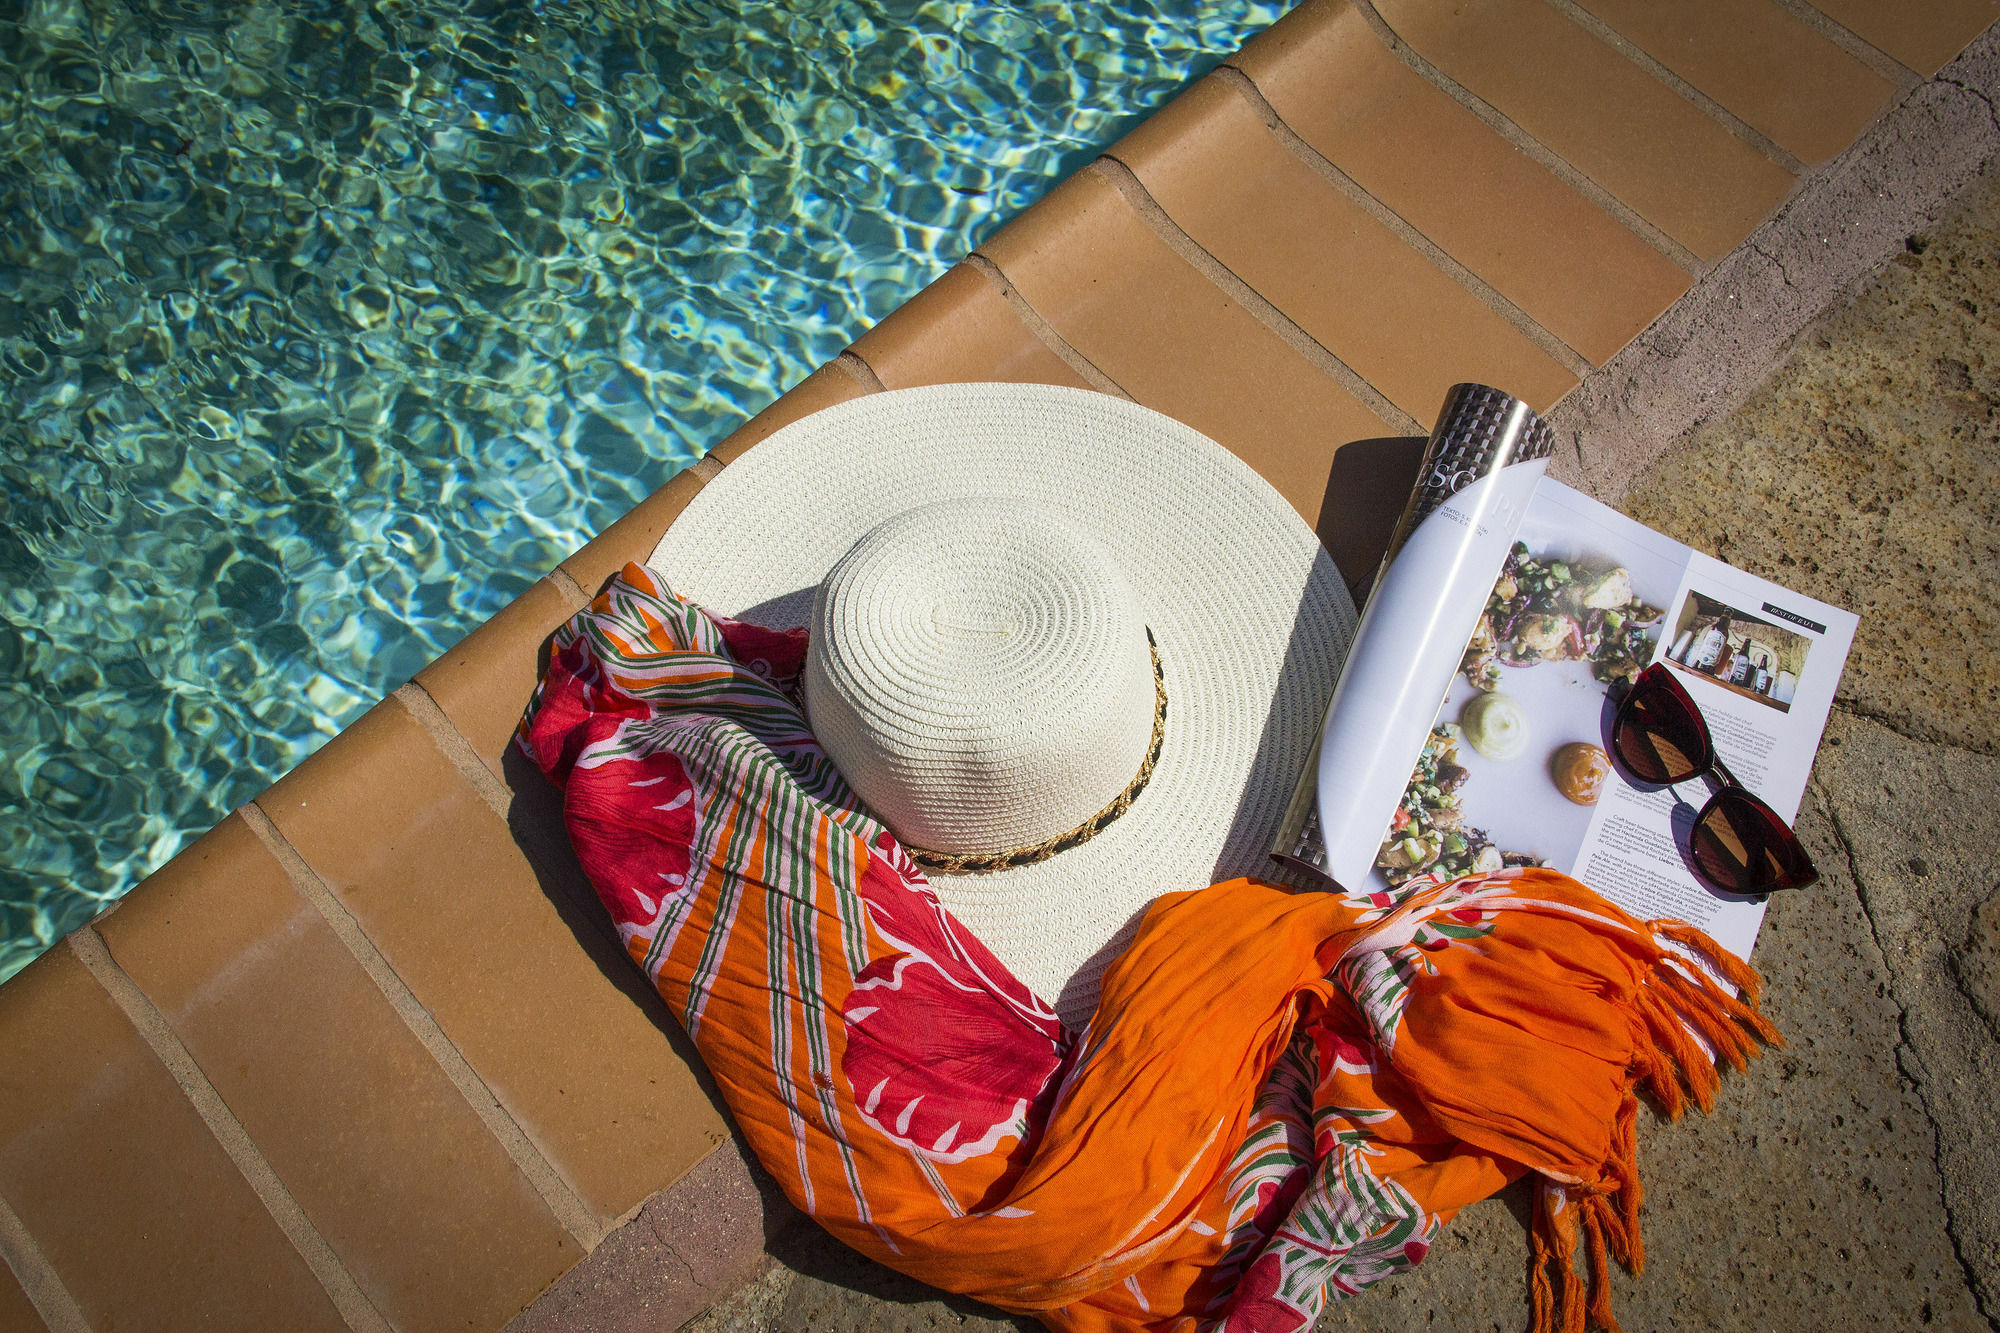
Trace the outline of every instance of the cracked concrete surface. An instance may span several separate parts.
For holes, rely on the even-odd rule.
[[[1815,775],[1815,795],[1831,816],[1878,941],[1899,1010],[1898,1066],[1927,1114],[1934,1132],[1947,1230],[1974,1294],[1990,1323],[2000,1310],[2000,1127],[2000,1041],[1981,1017],[1952,963],[1965,955],[1971,920],[2000,878],[2000,760],[1954,747],[1923,744],[1867,719],[1841,717],[1830,733],[1828,750]]]
[[[1648,1273],[1616,1279],[1615,1308],[1626,1329],[1872,1327],[2000,1330],[2000,707],[2000,205],[2000,177],[1978,174],[2000,148],[1992,92],[2000,78],[2000,41],[1992,32],[1937,79],[1917,89],[1885,128],[1902,175],[1864,157],[1845,162],[1848,209],[1876,200],[1870,217],[1842,217],[1838,199],[1805,196],[1719,268],[1705,308],[1672,315],[1556,414],[1578,452],[1563,471],[1652,525],[1751,570],[1862,612],[1862,626],[1798,827],[1824,878],[1817,887],[1774,900],[1754,959],[1767,978],[1766,1005],[1788,1042],[1726,1083],[1715,1114],[1641,1126]],[[758,1280],[690,1326],[704,1333],[959,1329],[988,1333],[1037,1327],[929,1289],[858,1259],[804,1222],[778,1238]],[[1327,1311],[1321,1329],[1524,1328],[1527,1195],[1519,1189],[1464,1211],[1419,1270]]]
[[[1940,81],[1965,91],[1985,104],[1996,125],[2000,127],[2000,105],[1996,105],[1994,98],[1986,90],[1955,77],[1948,77],[1941,71]]]
[[[1934,1221],[1941,1224],[1975,1322],[2000,1327],[2000,1011],[2000,711],[2000,616],[1991,599],[2000,571],[2000,175],[1987,175],[1800,341],[1780,370],[1730,417],[1668,453],[1636,480],[1627,509],[1645,522],[1750,569],[1861,611],[1862,623],[1815,774],[1802,831],[1824,820],[1834,844],[1817,858],[1829,877],[1812,899],[1851,895],[1865,917],[1869,947],[1815,973],[1820,994],[1876,986],[1894,1010],[1888,1045],[1904,1101],[1918,1109],[1936,1183],[1935,1204],[1902,1211],[1893,1256],[1914,1259]],[[1768,922],[1757,961],[1774,975],[1801,955],[1825,962],[1823,950],[1802,951],[1788,929],[1797,913],[1795,896]],[[1870,1115],[1892,1116],[1886,1095],[1855,1099],[1836,1135],[1851,1140]],[[1878,1054],[1852,1068],[1874,1072]]]

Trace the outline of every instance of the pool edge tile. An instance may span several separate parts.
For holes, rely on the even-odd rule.
[[[559,565],[559,572],[576,584],[585,600],[595,595],[606,581],[628,562],[644,562],[668,526],[719,467],[698,462],[681,470],[634,508],[628,511]]]
[[[1765,0],[1679,0],[1675,6],[1655,6],[1643,0],[1573,0],[1579,8],[1808,166],[1827,162],[1846,149],[1895,99],[1897,86],[1776,3]]]
[[[697,1056],[654,992],[619,948],[600,909],[578,897],[575,866],[548,863],[565,852],[559,797],[523,759],[510,769],[509,811],[503,818],[399,700],[388,699],[256,799],[257,806],[345,910],[513,1120],[601,1221],[618,1217],[693,1166],[723,1135],[723,1120]]]
[[[186,1327],[207,1321],[247,1328],[346,1329],[331,1299],[160,1060],[70,948],[58,945],[0,988],[0,1191],[93,1327]]]
[[[505,780],[504,760],[515,730],[539,680],[542,666],[541,649],[552,633],[582,607],[557,580],[543,578],[412,678],[436,703],[497,779]]]
[[[1571,18],[1540,0],[1479,0],[1477,24],[1457,11],[1448,27],[1418,0],[1373,0],[1378,13],[1411,49],[1705,262],[1727,254],[1781,205],[1797,183],[1793,175]],[[1536,55],[1532,76],[1520,57],[1530,48]]]
[[[2000,4],[1993,0],[1933,0],[1925,6],[1913,6],[1900,0],[1811,0],[1813,7],[1886,54],[1927,79],[1933,77],[1993,23],[2000,20]]]
[[[535,1190],[356,960],[238,813],[156,873],[96,928],[113,960],[150,1000],[371,1304],[397,1328],[420,1330],[499,1325],[583,1256]]]
[[[1359,13],[1342,0],[1307,0],[1225,63],[1304,146],[1594,365],[1604,364],[1692,286],[1692,275],[1544,165],[1534,160],[1389,52]],[[1476,192],[1483,202],[1477,213],[1462,208],[1463,197]]]
[[[1311,524],[1317,524],[1335,451],[1350,442],[1401,433],[1175,253],[1101,174],[1088,170],[1070,178],[994,235],[980,249],[1056,332],[1141,402],[1202,430],[1252,466]]]
[[[1497,310],[1290,152],[1227,81],[1211,77],[1196,84],[1105,152],[1126,165],[1173,222],[1219,262],[1419,423],[1431,417],[1454,383],[1471,380],[1503,387],[1544,411],[1577,384],[1579,378]]]
[[[960,261],[855,340],[850,350],[868,364],[889,389],[968,381],[1000,381],[1086,388],[1093,387],[1035,335],[1010,307],[991,281],[969,263]]]
[[[871,390],[854,375],[833,362],[815,370],[709,452],[708,456],[725,467],[781,428],[818,410],[859,397]]]
[[[42,1318],[19,1280],[5,1263],[0,1263],[0,1333],[47,1333],[48,1326]]]

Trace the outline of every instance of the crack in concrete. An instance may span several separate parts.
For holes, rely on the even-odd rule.
[[[1996,105],[1994,98],[1982,89],[1958,79],[1939,77],[1937,82],[1959,89],[1972,95],[1985,103],[1997,129],[2000,129],[2000,105]]]
[[[680,1265],[685,1274],[685,1285],[700,1293],[700,1301],[705,1310],[719,1295],[701,1277],[692,1261],[677,1246],[674,1240],[664,1233],[658,1216],[648,1210],[641,1209],[646,1228],[664,1252]]]
[[[1798,290],[1798,285],[1794,281],[1786,265],[1753,239],[1746,247],[1774,266],[1780,273],[1786,287],[1793,290]]]
[[[1897,718],[1876,707],[1837,698],[1835,706],[1837,712],[1845,717],[1867,721],[1912,744],[1983,759],[2000,758],[2000,750],[1990,745],[1975,744],[1910,728],[1922,725],[1912,718]]]
[[[1909,1083],[1932,1134],[1932,1155],[1945,1231],[1975,1307],[1993,1333],[2000,1333],[2000,1316],[1988,1309],[1979,1278],[1966,1252],[1946,1185],[1947,1176],[1942,1131],[1925,1090],[1931,1080],[1910,1033],[1910,1008],[1900,996],[1900,974],[1875,915],[1854,850],[1854,844],[1826,787],[1816,777],[1810,784],[1837,841],[1871,937],[1890,980],[1888,995],[1896,1009],[1898,1038],[1895,1051],[1897,1069]]]

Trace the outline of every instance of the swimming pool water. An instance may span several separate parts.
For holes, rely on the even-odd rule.
[[[1194,4],[860,0],[782,3],[211,3],[207,0],[0,0],[0,979],[83,921],[354,718],[631,505],[967,252],[978,239],[1283,11],[1265,0]]]

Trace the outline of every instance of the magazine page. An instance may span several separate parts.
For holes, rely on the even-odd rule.
[[[1691,550],[1564,486],[1542,480],[1435,720],[1426,750],[1380,849],[1370,891],[1389,890],[1420,874],[1459,874],[1503,864],[1542,863],[1573,874],[1594,823],[1597,798],[1615,777],[1601,773],[1595,793],[1578,784],[1586,776],[1571,763],[1583,745],[1607,750],[1610,683],[1630,679],[1650,661],[1668,603],[1681,584]],[[1579,642],[1595,610],[1595,644]]]
[[[1489,588],[1545,472],[1554,437],[1525,401],[1486,386],[1464,382],[1451,388],[1429,440],[1413,493],[1394,531],[1323,723],[1317,759],[1301,775],[1273,846],[1273,858],[1338,891],[1366,877],[1413,760],[1424,745],[1435,703],[1454,669],[1458,648],[1482,614]]]
[[[1507,864],[1545,864],[1575,876],[1637,916],[1686,918],[1747,958],[1763,915],[1762,902],[1703,888],[1686,865],[1686,831],[1710,790],[1700,778],[1672,789],[1636,788],[1609,764],[1610,730],[1621,688],[1657,658],[1668,656],[1711,727],[1718,753],[1737,778],[1788,820],[1795,816],[1856,623],[1855,617],[1705,557],[1553,480],[1539,485],[1380,847],[1361,892],[1390,893],[1419,874],[1457,875]]]
[[[1745,573],[1692,550],[1655,644],[1654,660],[1664,660],[1700,710],[1719,758],[1733,776],[1789,823],[1795,822],[1858,620],[1853,614]],[[1686,831],[1711,788],[1699,781],[1675,788],[1647,790],[1622,782],[1608,786],[1585,840],[1576,876],[1637,915],[1672,915],[1689,920],[1740,957],[1748,957],[1763,916],[1763,903],[1715,893],[1700,886],[1684,865]]]

